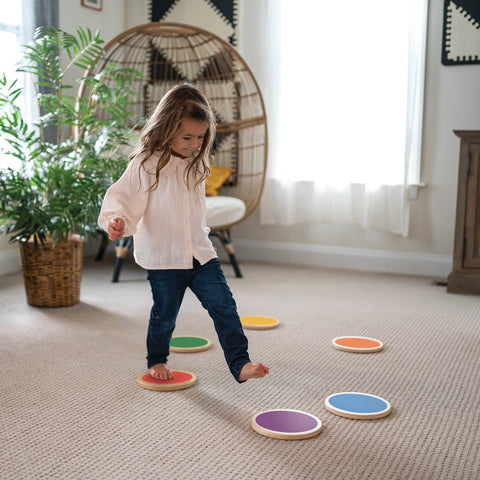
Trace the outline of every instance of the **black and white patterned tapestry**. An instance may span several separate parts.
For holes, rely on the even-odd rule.
[[[445,0],[444,7],[443,41],[442,50],[442,63],[445,65],[480,64],[480,0]]]
[[[160,21],[189,24],[210,31],[235,46],[236,45],[237,25],[237,0],[150,0],[149,13],[152,22]]]

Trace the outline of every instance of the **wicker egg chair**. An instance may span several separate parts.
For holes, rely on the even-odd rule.
[[[217,133],[213,148],[213,165],[230,168],[233,172],[218,192],[218,196],[207,197],[207,224],[211,229],[211,234],[219,239],[227,252],[237,277],[242,276],[236,260],[231,237],[230,229],[244,220],[255,210],[262,194],[267,160],[267,129],[264,103],[257,83],[247,64],[230,44],[208,31],[189,25],[161,22],[153,22],[131,28],[115,37],[105,45],[106,55],[99,63],[93,75],[112,62],[121,67],[131,67],[140,71],[145,78],[134,85],[138,95],[132,107],[132,120],[133,124],[151,114],[159,101],[170,88],[178,83],[189,82],[200,88],[209,98],[217,119]],[[129,238],[116,247],[117,259],[112,282],[118,281],[122,261],[132,242]]]

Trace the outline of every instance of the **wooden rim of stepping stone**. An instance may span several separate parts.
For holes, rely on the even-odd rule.
[[[349,352],[358,353],[372,353],[377,352],[383,349],[384,345],[381,341],[373,338],[361,336],[343,336],[332,339],[332,346],[337,349]]]
[[[172,374],[174,375],[174,379],[170,380],[158,380],[152,377],[148,372],[142,374],[137,377],[137,383],[143,388],[156,391],[168,391],[185,389],[194,385],[197,381],[197,377],[193,373],[179,370],[172,370]]]
[[[241,322],[243,327],[247,329],[271,329],[277,327],[280,322],[276,319],[271,317],[263,316],[244,316],[239,318]]]
[[[325,408],[332,413],[346,418],[357,419],[375,419],[382,418],[390,414],[392,408],[389,402],[382,398],[375,395],[357,392],[343,392],[328,396],[325,400]]]
[[[171,338],[169,348],[170,352],[190,353],[203,351],[209,349],[212,345],[211,341],[206,338],[197,336],[176,336]]]
[[[287,440],[294,440],[310,438],[318,434],[322,428],[322,424],[319,418],[311,414],[297,410],[289,409],[275,409],[258,413],[251,418],[251,426],[256,432],[268,437]]]

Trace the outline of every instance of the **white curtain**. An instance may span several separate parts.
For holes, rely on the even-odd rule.
[[[266,55],[261,74],[268,118],[269,138],[269,166],[261,207],[261,220],[263,224],[291,225],[303,222],[318,222],[355,224],[371,229],[379,229],[407,236],[409,220],[409,186],[419,184],[427,10],[428,0],[407,0],[393,4],[382,0],[345,0],[341,2],[322,0],[265,0],[261,13],[266,17]]]

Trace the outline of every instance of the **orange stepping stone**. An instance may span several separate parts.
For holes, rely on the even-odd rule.
[[[382,342],[379,340],[372,338],[360,336],[345,336],[341,337],[333,338],[332,343],[333,347],[340,350],[357,353],[373,353],[382,350],[384,346]]]

